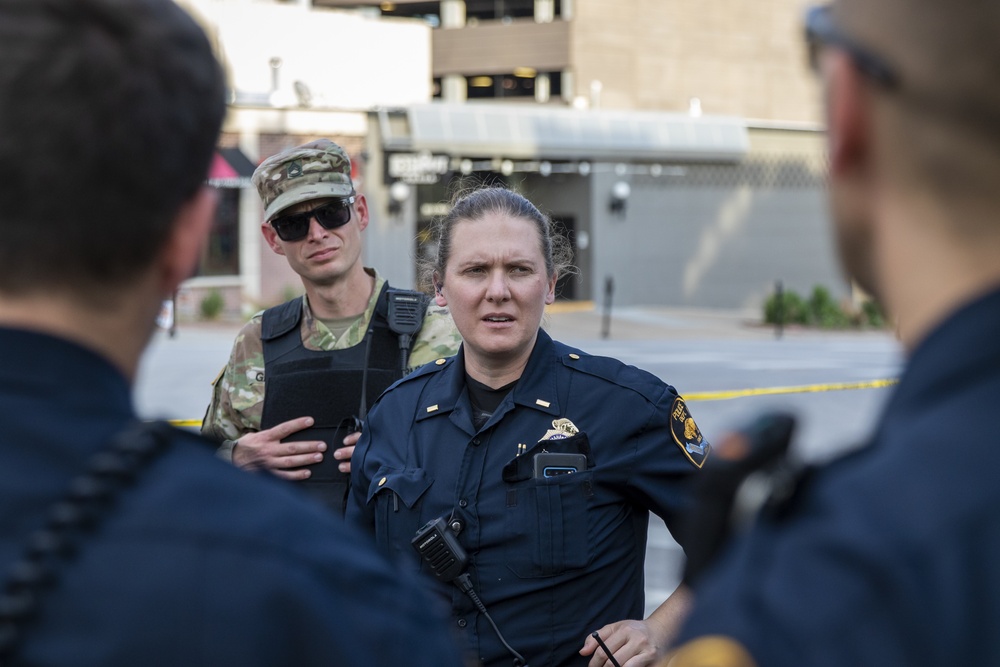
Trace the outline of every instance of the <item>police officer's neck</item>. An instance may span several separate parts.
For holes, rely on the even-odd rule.
[[[990,230],[990,224],[977,225],[972,219],[975,210],[960,207],[955,204],[935,206],[923,199],[912,197],[897,207],[885,206],[881,218],[875,258],[879,274],[880,292],[887,308],[896,321],[898,337],[908,351],[914,350],[928,334],[960,307],[1000,286],[1000,232]],[[919,200],[918,206],[911,200]]]
[[[102,298],[99,302],[87,303],[80,296],[55,291],[13,297],[0,293],[0,326],[38,332],[70,341],[93,351],[111,363],[132,383],[136,376],[141,356],[155,328],[155,318],[162,302],[155,299],[115,298]]]
[[[530,352],[522,358],[510,359],[487,357],[471,354],[467,348],[464,358],[466,373],[473,379],[493,389],[499,388],[509,384],[519,379],[524,371],[530,356]]]

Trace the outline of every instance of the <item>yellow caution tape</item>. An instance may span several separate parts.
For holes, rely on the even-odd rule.
[[[882,388],[898,384],[898,379],[880,379],[870,381],[846,383],[833,383],[797,386],[748,389],[710,392],[702,392],[682,395],[685,401],[699,401],[722,400],[752,396],[823,392],[844,390]]]
[[[168,423],[174,426],[181,427],[196,427],[200,428],[202,424],[202,420],[198,419],[193,420],[191,419],[175,419],[171,420],[168,420]]]
[[[833,383],[797,386],[763,388],[708,392],[700,392],[682,395],[686,402],[699,401],[725,400],[750,396],[777,395],[800,393],[810,393],[845,390],[884,388],[898,384],[898,379],[879,379],[870,381],[846,383]],[[201,427],[202,420],[189,420],[174,419],[168,421],[171,425],[179,427]]]

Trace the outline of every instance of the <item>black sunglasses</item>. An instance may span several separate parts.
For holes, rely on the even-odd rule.
[[[805,18],[805,35],[808,48],[809,63],[812,70],[818,72],[820,56],[823,47],[829,45],[840,49],[847,53],[860,71],[882,87],[890,90],[899,87],[899,78],[895,71],[884,60],[856,42],[836,25],[831,12],[831,6],[828,4],[809,8]]]
[[[271,220],[270,224],[282,241],[298,241],[308,236],[311,219],[315,218],[324,229],[331,230],[345,225],[351,220],[352,212],[352,206],[355,201],[355,195],[344,198],[336,199],[310,210],[276,217]]]

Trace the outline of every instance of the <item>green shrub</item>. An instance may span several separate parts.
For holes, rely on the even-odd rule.
[[[783,291],[780,296],[775,294],[770,295],[765,303],[765,322],[769,324],[804,324],[808,323],[808,311],[805,303],[799,295],[793,291]]]
[[[221,293],[218,290],[214,289],[207,293],[202,299],[200,303],[200,310],[202,318],[206,320],[215,320],[220,316],[225,306],[225,302]]]
[[[823,328],[844,328],[851,324],[850,317],[831,296],[827,288],[816,285],[813,290],[808,303],[809,319],[810,323]]]
[[[836,329],[866,326],[881,328],[885,326],[885,319],[879,304],[872,300],[865,300],[858,311],[846,309],[834,299],[827,288],[816,285],[807,301],[792,290],[783,290],[780,296],[776,293],[769,295],[764,304],[764,321],[768,324],[798,324],[830,329]]]

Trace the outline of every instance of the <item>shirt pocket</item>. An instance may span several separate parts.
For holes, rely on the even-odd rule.
[[[508,486],[505,513],[507,562],[509,569],[520,578],[549,577],[584,568],[590,563],[593,552],[589,535],[588,513],[593,503],[593,470],[547,478],[533,478]]]
[[[416,554],[411,547],[411,541],[417,531],[426,522],[421,519],[421,499],[434,481],[423,469],[405,469],[401,470],[382,467],[372,479],[368,492],[367,503],[374,508],[376,542],[382,551],[396,558],[401,557],[411,562]]]

